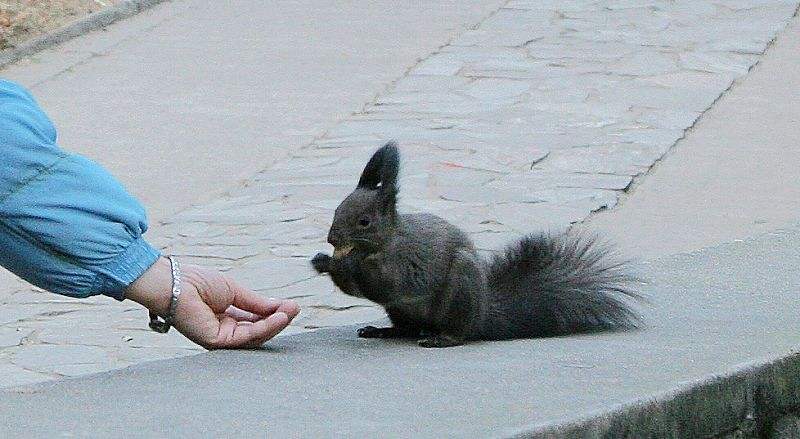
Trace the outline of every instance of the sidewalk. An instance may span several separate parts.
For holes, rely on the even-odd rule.
[[[618,244],[631,257],[649,258],[673,253],[694,251],[718,243],[760,235],[798,221],[800,209],[800,182],[797,165],[800,160],[800,21],[796,17],[751,72],[719,100],[700,120],[666,158],[623,198],[620,206],[594,216],[588,223]]]
[[[152,207],[158,220],[149,237],[185,259],[221,267],[264,295],[296,298],[305,308],[293,332],[373,320],[383,315],[379,309],[335,292],[328,279],[312,275],[306,259],[322,248],[334,206],[352,187],[369,153],[389,137],[400,141],[405,160],[401,180],[403,209],[434,212],[467,229],[482,249],[492,251],[519,234],[544,228],[561,229],[617,204],[620,194],[659,160],[736,79],[744,76],[796,11],[797,1],[738,1],[723,7],[710,2],[609,1],[593,2],[511,1],[481,7],[439,2],[424,11],[398,10],[390,2],[367,10],[301,7],[275,21],[265,18],[277,12],[256,2],[246,3],[254,10],[216,11],[197,1],[172,1],[100,33],[89,35],[2,73],[32,85],[61,128],[64,145],[95,157],[119,175]],[[13,346],[0,350],[4,385],[115,368],[145,360],[198,352],[177,336],[162,337],[146,332],[145,314],[132,306],[101,300],[75,302],[21,289],[2,296],[4,319],[0,334]],[[289,28],[264,31],[264,23],[290,23]],[[219,189],[239,180],[247,182],[223,195]],[[141,167],[139,157],[150,157],[156,166]],[[291,46],[308,39],[308,47]],[[175,178],[175,169],[190,169]]]

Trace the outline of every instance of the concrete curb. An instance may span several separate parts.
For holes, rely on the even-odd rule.
[[[43,50],[57,45],[76,37],[107,26],[117,21],[130,17],[167,0],[127,0],[121,3],[109,7],[66,25],[58,29],[27,41],[14,48],[4,52],[0,53],[0,69]]]
[[[731,373],[688,384],[684,387],[612,410],[601,412],[578,421],[556,424],[532,426],[512,437],[518,438],[571,438],[638,437],[696,437],[729,438],[771,437],[773,427],[779,419],[788,413],[797,413],[800,408],[800,353],[793,354],[765,363],[760,362],[745,366]]]
[[[580,419],[565,422],[547,421],[524,427],[515,433],[502,433],[491,437],[562,439],[581,438],[681,438],[741,439],[759,438],[780,439],[796,438],[799,424],[794,414],[800,413],[800,353],[794,352],[771,359],[760,359],[733,369],[722,371],[716,376],[692,381],[662,393],[652,394],[632,403],[602,408]],[[162,392],[160,381],[155,383],[147,381],[149,375],[160,375],[169,371],[183,371],[179,379],[186,379],[199,360],[212,358],[211,371],[222,363],[231,364],[228,358],[217,353],[205,353],[197,356],[145,363],[117,371],[105,372],[53,382],[2,389],[0,396],[19,395],[23,398],[55,392],[60,395],[73,395],[98,404],[93,386],[102,392],[117,386],[130,384],[130,380],[145,379],[144,383],[132,398],[149,398],[151,391]],[[298,334],[280,338],[269,349],[276,353],[284,352],[290,340],[299,337],[323,337],[323,343],[333,340],[346,340],[358,325],[318,331],[312,334]],[[306,349],[301,356],[309,359],[313,344],[305,344]],[[114,424],[99,434],[115,431],[124,424]],[[37,430],[30,433],[30,437],[48,437]],[[143,425],[143,435],[150,434],[149,426]],[[41,431],[48,431],[52,426],[40,426]],[[241,353],[251,358],[253,352]],[[3,433],[18,432],[0,429]],[[120,396],[111,395],[111,401]],[[345,432],[342,437],[352,437]]]

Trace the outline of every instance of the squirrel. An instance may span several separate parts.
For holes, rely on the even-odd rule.
[[[633,329],[639,326],[641,319],[621,298],[642,298],[631,286],[635,279],[624,271],[624,263],[611,260],[609,247],[598,245],[597,240],[566,233],[555,236],[544,234],[526,236],[489,261],[481,258],[466,233],[443,219],[431,214],[401,214],[397,212],[398,182],[400,156],[397,144],[392,141],[377,150],[366,165],[355,190],[337,207],[327,241],[334,246],[333,256],[319,252],[310,262],[318,273],[328,273],[337,287],[349,295],[368,299],[384,307],[392,324],[388,327],[366,326],[358,330],[358,336],[365,338],[418,338],[422,347],[445,347],[461,345],[469,341],[543,337],[607,330]]]

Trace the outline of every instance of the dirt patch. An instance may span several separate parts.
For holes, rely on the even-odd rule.
[[[29,39],[60,27],[106,7],[120,2],[120,0],[0,0],[0,50],[12,48]]]

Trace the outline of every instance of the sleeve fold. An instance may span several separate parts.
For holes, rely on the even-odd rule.
[[[64,152],[57,145],[55,128],[30,95],[23,88],[7,81],[0,81],[0,264],[31,283],[49,291],[75,297],[85,297],[104,293],[121,301],[126,287],[144,273],[159,257],[159,252],[147,243],[143,236],[148,226],[144,208],[124,188],[121,184],[98,164],[80,156]]]

